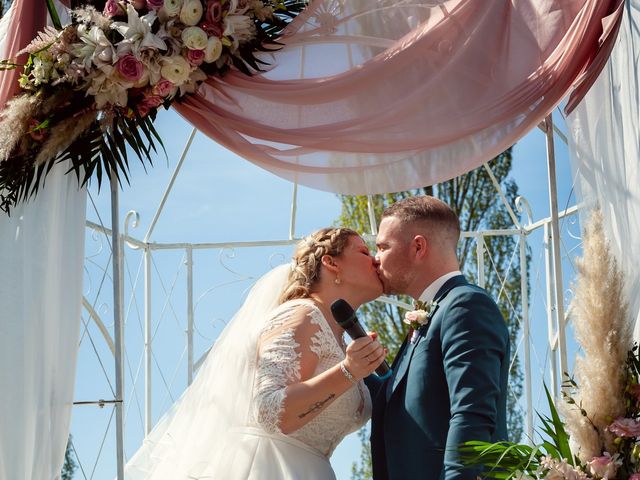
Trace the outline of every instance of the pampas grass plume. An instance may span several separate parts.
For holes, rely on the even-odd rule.
[[[19,95],[8,101],[0,116],[0,162],[7,160],[24,136],[29,130],[30,126],[30,122],[39,108],[40,101],[37,97],[28,95]]]
[[[582,348],[582,355],[576,358],[574,376],[579,388],[574,396],[575,405],[565,405],[561,407],[565,417],[566,427],[572,437],[573,444],[578,446],[577,454],[582,461],[587,461],[605,451],[611,451],[613,438],[606,428],[615,418],[624,415],[625,361],[630,348],[631,328],[627,313],[627,306],[623,294],[623,276],[604,236],[601,210],[594,210],[584,230],[583,243],[583,257],[577,261],[578,272],[574,298],[571,304],[572,320],[576,340]],[[580,407],[586,412],[588,419],[580,412]]]

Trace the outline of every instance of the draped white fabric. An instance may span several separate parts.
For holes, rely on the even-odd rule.
[[[67,167],[60,164],[47,178],[46,188],[42,189],[35,200],[14,209],[11,216],[0,215],[0,262],[3,274],[0,282],[0,389],[0,479],[55,479],[60,474],[69,430],[78,348],[83,273],[86,190],[78,191],[76,177],[64,174]]]
[[[606,233],[615,255],[627,274],[631,316],[636,319],[635,338],[640,338],[640,296],[638,292],[640,285],[640,68],[640,0],[627,0],[618,39],[608,62],[598,79],[581,103],[567,119],[570,136],[570,153],[575,177],[577,173],[578,200],[588,205],[599,204],[602,208]]]
[[[75,175],[63,175],[69,166],[60,165],[53,169],[35,200],[19,206],[12,211],[11,217],[0,213],[0,262],[2,273],[0,280],[0,436],[0,479],[59,479],[69,430],[79,337],[83,273],[86,190],[79,191]],[[5,37],[7,24],[11,17],[9,12],[0,23],[0,51]]]

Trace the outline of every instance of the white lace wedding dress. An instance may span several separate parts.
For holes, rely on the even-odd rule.
[[[228,478],[249,479],[327,479],[335,478],[328,460],[335,448],[345,436],[361,427],[371,415],[371,404],[369,394],[362,381],[338,398],[308,423],[289,435],[282,435],[278,426],[285,396],[285,389],[288,384],[300,381],[301,360],[310,355],[316,355],[318,361],[313,376],[318,375],[336,364],[344,358],[344,348],[338,342],[321,311],[309,300],[288,301],[278,308],[271,317],[263,334],[257,366],[256,384],[252,412],[247,426],[234,431],[230,437],[223,458],[222,467]]]
[[[288,385],[301,380],[301,371],[309,373],[309,366],[315,365],[311,377],[327,370],[345,357],[344,344],[337,339],[320,309],[309,299],[292,300],[276,307],[268,297],[279,292],[278,283],[284,281],[276,269],[262,279],[251,292],[247,301],[218,341],[203,366],[196,380],[147,438],[143,446],[126,466],[125,476],[127,480],[184,480],[188,479],[251,480],[325,480],[336,478],[328,460],[336,446],[345,436],[361,427],[370,417],[372,403],[362,380],[335,400],[304,426],[286,436],[280,431],[279,424]],[[262,318],[252,316],[264,313]]]

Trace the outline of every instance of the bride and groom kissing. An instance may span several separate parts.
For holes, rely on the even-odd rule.
[[[197,479],[324,480],[336,478],[328,459],[337,445],[348,434],[362,427],[371,417],[371,448],[374,480],[446,479],[475,480],[482,472],[462,465],[458,446],[469,440],[498,441],[506,438],[506,400],[509,363],[509,333],[497,306],[484,290],[467,282],[459,270],[456,249],[460,234],[459,219],[449,206],[432,196],[411,197],[393,204],[384,211],[376,240],[377,251],[374,257],[359,234],[347,228],[324,228],[300,241],[291,264],[275,268],[256,283],[243,305],[214,344],[192,385],[164,416],[125,467],[126,479]],[[383,294],[407,294],[417,301],[432,305],[427,322],[406,339],[392,363],[392,374],[380,379],[374,372],[388,354],[373,332],[346,345],[343,330],[331,314],[330,305],[341,298],[355,309]]]

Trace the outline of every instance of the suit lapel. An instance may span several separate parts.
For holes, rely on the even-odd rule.
[[[457,286],[464,285],[468,283],[462,274],[449,279],[437,292],[434,299],[438,306],[432,316],[428,324],[420,329],[420,333],[415,343],[411,343],[406,339],[400,351],[394,360],[394,374],[389,380],[389,384],[387,388],[387,401],[406,375],[414,352],[416,347],[424,338],[434,319],[438,312],[440,302],[444,299],[449,292]]]

